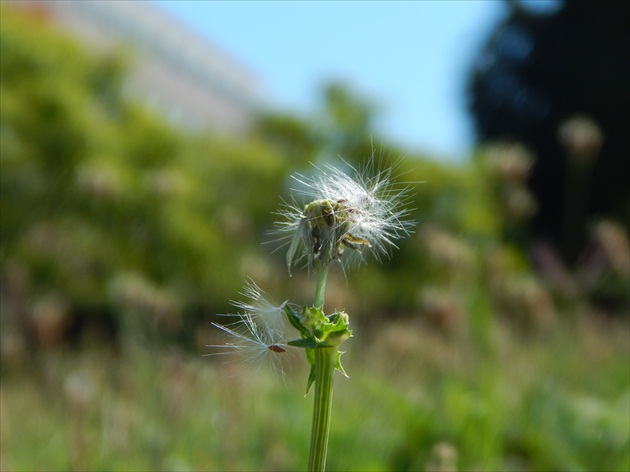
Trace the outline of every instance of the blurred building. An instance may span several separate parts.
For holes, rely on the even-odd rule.
[[[11,0],[11,4],[24,9],[57,25],[83,42],[87,47],[102,51],[114,50],[123,47],[131,50],[133,61],[126,87],[130,95],[143,101],[150,107],[163,112],[170,121],[184,128],[193,130],[210,129],[216,132],[239,134],[248,128],[256,111],[262,106],[262,86],[251,70],[213,45],[206,39],[192,32],[153,3],[145,1],[77,0]]]

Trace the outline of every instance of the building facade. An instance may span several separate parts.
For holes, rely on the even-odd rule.
[[[128,94],[165,115],[171,122],[187,130],[196,131],[207,129],[217,133],[240,134],[248,129],[255,115],[263,106],[263,92],[260,82],[253,72],[204,38],[194,33],[160,9],[158,5],[148,1],[74,0],[17,0],[10,2],[15,6],[33,11],[75,36],[88,47],[103,51],[121,48],[130,49],[133,60],[126,86]]]

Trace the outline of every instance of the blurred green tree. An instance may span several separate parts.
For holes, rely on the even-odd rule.
[[[244,259],[256,259],[262,226],[269,220],[269,209],[275,207],[287,165],[286,158],[261,139],[229,140],[211,136],[189,136],[171,127],[165,121],[124,98],[121,90],[127,61],[116,55],[104,58],[81,48],[76,42],[40,21],[5,7],[2,11],[0,46],[2,54],[0,92],[1,142],[0,207],[2,216],[0,255],[2,278],[6,281],[17,269],[26,276],[29,294],[35,297],[52,292],[66,300],[72,309],[104,309],[120,302],[111,288],[130,274],[156,290],[149,291],[162,305],[167,299],[169,310],[176,319],[185,307],[201,305],[219,310],[226,305],[226,293],[235,293],[245,276]],[[147,303],[144,310],[155,310],[155,304]]]
[[[288,171],[304,171],[309,161],[316,163],[341,155],[349,164],[361,166],[374,153],[376,168],[396,164],[401,185],[411,186],[409,206],[415,209],[419,224],[417,236],[409,240],[384,264],[350,273],[357,299],[369,298],[371,312],[403,311],[423,306],[421,289],[429,284],[476,283],[471,268],[476,249],[499,246],[504,226],[491,181],[494,177],[476,164],[442,164],[420,156],[391,159],[406,154],[394,144],[383,143],[374,130],[375,108],[343,84],[333,83],[324,88],[320,113],[304,118],[280,114],[261,115],[254,132],[240,139],[185,133],[125,98],[121,90],[131,58],[126,54],[103,57],[87,51],[53,28],[3,7],[1,36],[0,127],[0,199],[2,223],[0,231],[0,276],[4,291],[16,286],[13,279],[23,280],[22,298],[57,297],[73,314],[114,313],[140,313],[153,322],[180,330],[182,321],[193,320],[193,314],[223,312],[248,275],[273,292],[285,276],[284,257],[259,243],[273,238],[263,234],[272,227],[273,211],[286,191]],[[375,148],[388,148],[387,155]]]

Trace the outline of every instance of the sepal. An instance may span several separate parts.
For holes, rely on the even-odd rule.
[[[284,311],[291,325],[299,331],[301,338],[286,343],[290,346],[304,349],[310,368],[306,389],[307,395],[316,379],[315,349],[330,348],[335,348],[335,363],[334,368],[347,378],[348,376],[343,367],[340,359],[343,352],[336,350],[341,344],[352,336],[352,332],[349,328],[349,316],[343,311],[337,311],[328,316],[325,315],[321,307],[303,307],[299,315],[290,305],[284,305]]]
[[[307,388],[306,386],[305,397],[309,392],[316,379],[316,367],[314,362],[313,362],[310,369],[309,376],[307,382]]]
[[[349,378],[348,374],[345,371],[341,364],[341,356],[346,352],[344,351],[337,351],[336,356],[335,365],[335,369],[337,370],[343,375],[347,378]]]

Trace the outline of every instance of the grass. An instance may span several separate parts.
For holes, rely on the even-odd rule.
[[[328,462],[328,470],[467,470],[624,471],[630,469],[630,411],[629,334],[627,320],[597,321],[592,315],[577,316],[541,333],[523,334],[493,319],[488,328],[489,349],[480,348],[475,336],[464,331],[444,334],[413,320],[401,320],[367,330],[358,325],[344,360],[350,380],[337,376]],[[3,369],[0,403],[1,423],[1,470],[30,470],[304,470],[307,464],[312,398],[303,396],[307,370],[301,362],[283,378],[265,367],[257,373],[238,364],[179,351],[138,345],[118,350],[105,346],[94,346],[77,351],[62,347],[33,357],[27,370]]]

